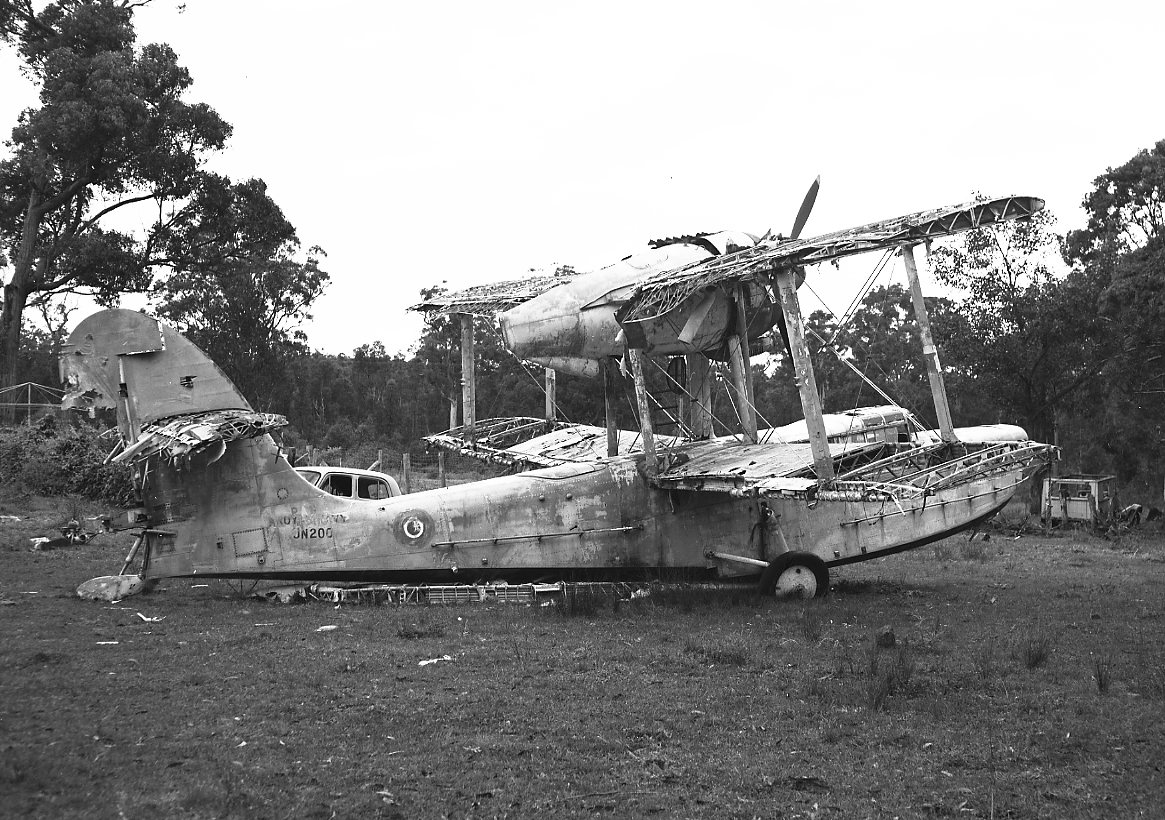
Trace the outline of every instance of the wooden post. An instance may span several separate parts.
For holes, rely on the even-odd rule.
[[[377,457],[376,466],[371,468],[378,471],[385,471],[385,464],[384,460],[383,449],[378,449],[377,453]]]
[[[410,454],[406,451],[402,456],[402,481],[405,494],[411,493],[411,469]]]
[[[462,419],[465,430],[465,437],[467,441],[472,441],[474,436],[476,419],[475,410],[475,365],[473,316],[469,314],[460,314],[462,337],[461,347],[462,371]]]
[[[711,407],[712,396],[709,359],[705,356],[697,353],[685,355],[688,380],[687,390],[693,397],[690,424],[694,439],[701,440],[711,438],[713,434]]]
[[[618,387],[616,373],[616,365],[613,359],[607,358],[602,361],[607,442],[607,456],[612,457],[618,455],[619,439],[619,431],[617,421],[617,405]]]
[[[821,405],[807,344],[804,325],[796,292],[797,284],[794,271],[789,269],[780,269],[776,275],[778,294],[787,327],[798,389],[808,430],[815,471],[820,482],[831,482],[835,477],[833,463],[823,419]]]
[[[446,461],[444,450],[438,450],[438,485],[443,488],[447,486]]]
[[[449,404],[449,429],[452,430],[458,426],[458,402],[456,398],[451,398]]]
[[[937,349],[934,343],[928,316],[920,283],[912,245],[905,245],[901,250],[911,288],[912,299],[919,328],[925,360],[938,422],[941,439],[945,442],[953,442],[957,440],[953,431],[953,424]]]
[[[731,371],[742,435],[748,443],[753,443],[757,441],[756,421],[751,398],[748,345],[747,340],[747,326],[744,312],[743,295],[743,288],[738,286],[735,291],[736,319],[736,331],[727,338]]]
[[[648,476],[655,476],[658,472],[658,464],[654,439],[649,400],[646,388],[642,359],[644,355],[641,350],[632,348],[628,350],[634,383],[644,452],[646,457],[645,466]]]
[[[553,423],[556,418],[556,372],[553,368],[545,367],[545,417],[547,421]]]

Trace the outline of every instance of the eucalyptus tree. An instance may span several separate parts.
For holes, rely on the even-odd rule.
[[[113,303],[121,293],[148,290],[169,233],[191,215],[188,200],[201,177],[201,164],[208,153],[223,147],[232,129],[209,105],[183,99],[193,80],[170,47],[161,43],[137,47],[132,15],[138,3],[110,0],[60,0],[35,11],[31,0],[0,3],[0,38],[19,53],[25,75],[39,85],[39,104],[22,111],[6,145],[9,154],[0,164],[0,233],[8,258],[0,317],[0,380],[12,379],[19,354],[22,318],[26,307],[65,293],[86,293],[103,303]],[[133,207],[148,208],[150,227],[143,232],[131,232],[123,215]]]

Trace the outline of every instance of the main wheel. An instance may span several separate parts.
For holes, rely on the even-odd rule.
[[[800,597],[805,598],[821,597],[827,593],[829,588],[829,571],[822,560],[813,555],[802,553],[787,553],[780,556],[768,566],[762,574],[759,585],[760,591],[764,594],[784,598]]]

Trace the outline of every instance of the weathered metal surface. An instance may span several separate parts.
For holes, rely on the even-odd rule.
[[[123,575],[97,577],[85,582],[78,587],[76,592],[79,597],[89,600],[116,601],[139,593],[147,586],[139,575]]]
[[[252,410],[251,406],[219,368],[196,346],[172,328],[136,311],[118,309],[99,312],[83,320],[72,333],[62,349],[60,360],[62,381],[68,392],[61,406],[68,408],[119,408],[118,396],[123,382],[138,423],[142,425],[179,415],[226,409]]]
[[[646,276],[681,267],[713,255],[707,247],[694,244],[677,244],[640,252],[594,272],[576,277],[502,313],[498,317],[506,347],[521,358],[543,364],[552,358],[578,358],[598,360],[623,354],[625,347],[615,315],[636,283]],[[724,301],[722,324],[726,320],[728,302]]]

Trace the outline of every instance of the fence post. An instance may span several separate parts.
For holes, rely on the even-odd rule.
[[[445,450],[438,450],[438,486],[442,488],[447,487]]]
[[[402,476],[405,494],[411,493],[411,475],[410,454],[406,451],[402,456]]]

